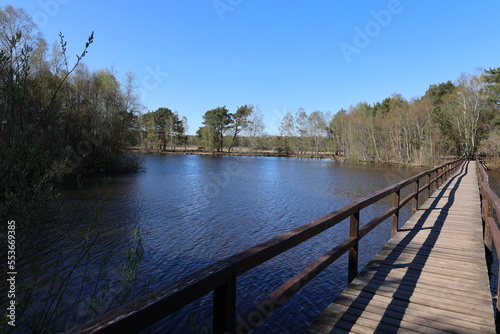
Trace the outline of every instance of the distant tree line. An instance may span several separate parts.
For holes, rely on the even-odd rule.
[[[450,81],[430,86],[423,96],[408,101],[399,94],[394,94],[380,102],[371,105],[365,102],[360,102],[333,115],[328,112],[314,111],[309,114],[301,107],[295,114],[288,113],[282,118],[278,136],[265,135],[262,114],[252,106],[242,106],[233,114],[225,107],[219,107],[208,111],[203,115],[204,125],[197,132],[197,141],[193,141],[208,151],[221,152],[226,147],[229,152],[236,146],[246,146],[253,150],[272,150],[277,153],[315,156],[334,155],[363,161],[389,161],[431,164],[444,157],[465,155],[484,154],[498,158],[500,154],[500,68],[485,70],[479,70],[474,74],[462,74],[454,83]]]
[[[500,84],[499,69],[491,69],[474,75],[462,74],[456,83],[448,82],[430,86],[424,96],[408,101],[399,94],[395,94],[379,103],[372,105],[360,103],[336,114],[330,124],[330,131],[334,144],[334,152],[352,158],[365,160],[428,163],[444,156],[483,153],[491,155],[497,155],[500,147],[492,144],[497,141],[500,121],[498,88]]]

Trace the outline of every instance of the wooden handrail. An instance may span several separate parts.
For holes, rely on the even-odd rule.
[[[329,214],[213,264],[166,287],[159,289],[69,331],[71,333],[134,333],[148,327],[192,302],[214,291],[213,333],[246,333],[254,328],[302,287],[342,255],[349,252],[349,263],[348,276],[350,281],[356,277],[358,264],[358,242],[382,222],[392,217],[392,234],[396,233],[399,227],[399,210],[411,201],[414,210],[418,209],[418,195],[425,191],[427,196],[457,170],[465,160],[464,157],[457,160],[418,174],[351,203]],[[347,238],[261,300],[242,317],[238,317],[238,325],[236,319],[236,278],[247,271],[302,243],[345,220],[350,219],[350,232]],[[392,196],[392,207],[366,224],[360,227],[360,211],[389,196]],[[400,198],[401,190],[412,184],[412,193],[403,199]],[[419,188],[419,181],[425,177],[425,185]]]
[[[484,232],[484,242],[490,253],[493,251],[493,244],[495,247],[496,255],[500,260],[500,232],[498,225],[500,222],[500,200],[496,193],[491,189],[488,175],[482,163],[478,159],[476,165],[477,170],[479,187],[481,198],[481,215],[483,220]],[[500,280],[498,280],[497,295],[500,291]],[[500,304],[497,300],[497,311],[500,311]],[[500,266],[497,274],[497,278],[500,278]]]

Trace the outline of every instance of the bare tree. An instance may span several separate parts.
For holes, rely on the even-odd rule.
[[[457,87],[453,93],[445,97],[445,112],[452,121],[455,131],[457,131],[461,142],[464,154],[473,154],[477,151],[479,128],[480,126],[479,121],[482,113],[484,113],[488,97],[487,92],[486,85],[480,72],[483,72],[478,69],[476,75],[466,74],[462,74],[457,81]]]
[[[296,135],[296,129],[294,116],[290,113],[287,113],[283,118],[279,128],[280,132],[280,134],[284,139],[284,149],[286,152],[290,152]]]
[[[243,133],[250,138],[250,146],[252,151],[256,149],[257,139],[263,135],[265,127],[262,114],[259,106],[255,106],[257,107],[253,107],[252,111],[246,119],[246,121],[243,127]]]

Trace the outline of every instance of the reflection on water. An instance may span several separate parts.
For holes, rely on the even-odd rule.
[[[496,192],[497,195],[500,196],[500,171],[490,171],[488,173],[490,184],[491,189]]]
[[[207,265],[327,214],[355,200],[417,173],[423,169],[365,164],[354,164],[341,161],[270,157],[218,157],[191,155],[146,155],[145,159],[146,171],[137,174],[118,176],[105,180],[101,178],[84,179],[84,189],[92,189],[83,193],[68,185],[61,189],[62,197],[70,199],[76,198],[94,201],[96,196],[107,199],[103,223],[99,227],[106,241],[97,246],[105,253],[123,252],[130,240],[133,227],[140,226],[145,252],[139,275],[141,279],[150,279],[150,289],[158,289]],[[238,278],[238,312],[243,312],[255,301],[264,296],[348,236],[347,223],[343,222],[335,227],[247,273]],[[302,332],[345,286],[347,272],[345,259],[341,259],[307,285],[257,329],[256,333],[275,332]],[[186,332],[189,322],[201,323],[210,316],[210,296],[171,316],[156,327],[157,332]],[[388,221],[372,232],[360,244],[360,265],[366,264],[386,242],[390,235],[390,225]],[[361,222],[365,223],[388,208],[390,202],[384,201],[361,212]],[[404,222],[409,216],[409,210],[403,210],[400,217]],[[82,236],[84,232],[74,228],[70,233]]]

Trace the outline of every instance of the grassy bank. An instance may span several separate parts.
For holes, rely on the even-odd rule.
[[[211,152],[195,146],[188,146],[184,148],[177,148],[174,150],[145,149],[140,147],[131,148],[130,151],[138,153],[149,154],[189,154],[213,156],[254,156],[277,157],[295,157],[300,158],[323,159],[342,160],[361,163],[369,163],[387,165],[395,165],[419,167],[433,167],[440,164],[457,159],[459,157],[450,156],[441,158],[436,160],[435,163],[418,163],[412,162],[390,161],[365,160],[349,158],[342,155],[338,155],[327,152],[305,152],[301,153],[289,152],[281,152],[274,150],[252,150],[246,147],[236,147],[230,152],[225,151],[221,152]]]

